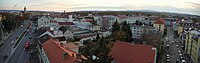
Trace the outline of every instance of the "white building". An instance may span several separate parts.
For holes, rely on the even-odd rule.
[[[37,26],[38,29],[42,27],[56,27],[58,25],[57,22],[57,21],[50,20],[46,17],[44,16],[38,19],[38,28]]]
[[[151,31],[155,31],[155,28],[150,26],[140,25],[130,25],[130,27],[132,31],[132,38],[137,39],[141,39],[142,36],[144,32]]]

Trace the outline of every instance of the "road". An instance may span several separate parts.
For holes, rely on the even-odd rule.
[[[168,27],[167,30],[166,40],[165,41],[166,51],[165,58],[168,53],[170,58],[169,61],[170,59],[169,63],[176,63],[176,61],[177,59],[180,63],[181,58],[180,60],[180,57],[186,58],[185,57],[183,54],[183,50],[182,52],[181,45],[180,40],[179,40],[176,38],[175,38],[173,29]],[[167,45],[168,43],[169,47],[167,48],[166,44]],[[183,55],[180,55],[181,54]]]
[[[2,57],[7,54],[9,55],[8,59],[4,60],[0,60],[0,63],[27,63],[28,60],[30,55],[29,52],[30,51],[24,51],[24,47],[26,42],[30,40],[29,37],[33,35],[29,33],[32,33],[34,30],[32,27],[28,33],[27,31],[27,35],[24,36],[20,42],[19,42],[17,47],[15,48],[13,48],[14,43],[12,46],[10,43],[10,42],[14,40],[15,41],[17,36],[21,35],[22,33],[26,31],[29,24],[28,22],[25,22],[24,26],[20,28],[13,32],[13,33],[4,44],[0,49],[1,50],[3,51],[0,51],[1,56],[0,57]],[[14,54],[11,54],[11,50],[13,53]]]

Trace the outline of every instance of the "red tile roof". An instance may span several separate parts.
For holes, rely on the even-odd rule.
[[[157,20],[153,23],[156,24],[161,24],[165,25],[165,20],[161,18]]]
[[[77,60],[75,58],[71,56],[72,54],[72,53],[64,49],[63,47],[59,46],[58,42],[57,44],[55,40],[51,39],[49,39],[49,40],[42,44],[42,46],[47,56],[49,61],[52,63],[73,63]],[[65,59],[63,59],[63,55],[62,57],[63,53],[63,52],[67,52],[69,56]]]
[[[58,22],[59,25],[74,25],[74,23],[72,22]]]
[[[72,43],[65,43],[64,45],[63,43],[63,47],[67,49],[75,48],[79,48],[80,47]]]
[[[114,45],[111,50],[110,53],[114,59],[114,62],[121,63],[154,63],[154,60],[156,56],[155,55],[156,51],[154,50],[152,50],[152,48],[155,49],[151,46],[147,45],[131,44],[126,42],[116,41],[114,44]]]

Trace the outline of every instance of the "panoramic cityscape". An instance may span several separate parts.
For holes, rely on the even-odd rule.
[[[200,0],[122,0],[124,1],[118,0],[0,0],[0,63],[200,63]]]

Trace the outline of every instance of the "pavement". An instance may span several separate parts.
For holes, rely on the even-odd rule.
[[[16,48],[13,48],[14,43],[13,45],[9,43],[12,41],[16,41],[16,37],[20,35],[27,30],[27,28],[29,24],[30,23],[26,22],[23,27],[20,28],[13,32],[13,33],[8,39],[5,43],[0,49],[1,51],[0,50],[1,57],[0,55],[1,59],[4,55],[8,54],[9,57],[5,60],[0,60],[0,63],[29,63],[29,57],[31,57],[30,52],[31,51],[25,51],[24,49],[25,43],[29,41],[34,41],[31,39],[28,38],[30,37],[34,34],[32,34],[35,29],[33,29],[36,27],[32,26],[33,28],[31,28],[29,32],[26,33],[18,44]]]

